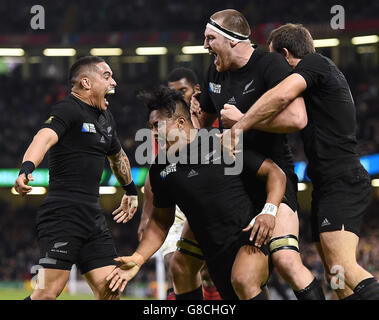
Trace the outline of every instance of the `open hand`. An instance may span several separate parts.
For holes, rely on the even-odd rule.
[[[134,195],[130,196],[126,195],[124,195],[121,201],[121,203],[119,207],[111,214],[114,215],[113,221],[114,220],[118,223],[125,223],[132,219],[137,210],[138,206],[138,196]]]

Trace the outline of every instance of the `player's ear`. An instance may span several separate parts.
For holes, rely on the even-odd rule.
[[[83,77],[82,79],[81,77],[80,83],[83,88],[87,90],[90,90],[92,85],[91,80],[87,77]]]
[[[238,41],[230,40],[230,43],[229,41],[231,48],[234,48],[238,43]]]
[[[183,128],[184,130],[184,126],[186,121],[184,117],[179,117],[177,120],[177,125],[178,129],[182,130]]]
[[[282,48],[282,55],[288,60],[290,58],[290,54],[287,48]]]
[[[196,93],[201,92],[200,88],[200,84],[196,84],[195,86],[194,84],[194,93]]]

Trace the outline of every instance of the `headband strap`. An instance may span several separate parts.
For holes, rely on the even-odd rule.
[[[231,40],[239,42],[242,41],[250,41],[248,36],[237,33],[224,28],[218,24],[212,19],[210,19],[207,24],[207,28],[208,27],[218,33]]]

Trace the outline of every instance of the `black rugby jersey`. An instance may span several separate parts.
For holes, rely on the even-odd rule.
[[[195,144],[199,140],[195,139],[192,143],[187,146],[187,164],[182,162],[158,164],[156,158],[156,163],[152,164],[149,173],[154,198],[153,203],[155,207],[166,208],[176,205],[184,212],[196,239],[199,243],[206,258],[210,258],[216,256],[237,240],[243,230],[257,212],[252,204],[251,197],[246,191],[240,175],[225,175],[225,168],[235,166],[226,164],[217,148],[213,148],[211,142],[209,146],[209,153],[201,154],[201,138],[199,144]],[[265,159],[265,157],[250,150],[243,153],[243,175],[248,176],[251,181],[256,180],[256,174]],[[197,158],[196,165],[192,157],[193,153]],[[193,150],[198,149],[197,155]]]
[[[222,122],[220,118],[220,111],[226,103],[234,105],[243,113],[246,113],[255,102],[267,91],[273,87],[285,78],[291,73],[291,69],[284,57],[277,53],[268,53],[256,47],[247,64],[238,70],[234,71],[217,72],[215,65],[212,63],[204,80],[200,101],[201,108],[208,113],[217,113],[220,123],[220,128],[222,128]],[[256,130],[250,130],[244,134],[244,146],[252,149],[270,158],[279,166],[284,170],[293,168],[293,157],[285,134],[280,134],[268,133]]]
[[[49,128],[53,130],[57,133],[59,140],[48,152],[49,173],[50,175],[48,197],[56,196],[63,197],[76,201],[98,201],[100,182],[105,163],[105,157],[119,152],[121,148],[116,132],[116,125],[110,110],[102,111],[85,103],[71,94],[57,103],[53,106],[48,118],[42,126],[42,128]]]
[[[340,174],[346,169],[360,166],[359,157],[356,151],[356,112],[353,99],[347,82],[343,74],[330,59],[318,53],[306,55],[298,64],[293,72],[301,75],[305,80],[307,84],[307,89],[303,92],[308,118],[308,125],[301,131],[305,152],[309,162],[308,169],[308,174],[311,179],[315,181],[322,177],[328,177]]]

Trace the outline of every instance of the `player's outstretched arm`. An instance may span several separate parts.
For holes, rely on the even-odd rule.
[[[138,240],[141,241],[143,235],[146,229],[148,223],[151,217],[153,210],[153,194],[150,181],[150,177],[149,172],[146,177],[145,183],[144,186],[144,197],[141,216],[140,223],[138,229]]]
[[[120,206],[111,214],[114,215],[114,220],[118,223],[122,222],[125,223],[131,219],[132,219],[137,210],[138,206],[138,195],[137,190],[132,179],[131,173],[131,169],[129,160],[122,147],[119,152],[113,155],[109,155],[108,158],[110,165],[112,171],[120,184],[126,193],[123,197]]]
[[[233,127],[233,129],[242,129],[244,132],[250,129],[254,129],[263,130],[268,132],[281,133],[289,133],[304,128],[307,122],[306,112],[304,102],[302,98],[297,99],[307,87],[307,85],[303,77],[298,74],[292,74],[261,96],[250,108],[244,115]],[[262,125],[259,124],[266,120]]]
[[[266,183],[266,188],[267,196],[266,203],[261,213],[257,215],[243,231],[248,231],[252,228],[250,239],[253,240],[255,235],[256,235],[255,245],[259,247],[263,244],[267,244],[271,238],[275,225],[275,217],[279,206],[284,196],[286,185],[286,176],[282,170],[273,162],[269,159],[266,159],[262,164],[257,173],[257,177],[265,181]]]
[[[58,142],[58,136],[54,130],[47,128],[43,128],[35,135],[32,142],[25,153],[23,158],[23,162],[20,171],[20,173],[14,184],[15,190],[20,194],[24,196],[32,190],[32,186],[28,186],[28,182],[34,180],[32,174],[34,170],[42,161],[45,155],[50,148]]]
[[[109,287],[113,292],[119,289],[122,292],[125,288],[127,284],[138,272],[141,267],[162,245],[167,236],[168,232],[174,221],[175,217],[175,206],[167,208],[156,208],[154,207],[151,219],[140,243],[135,252],[132,256],[121,257],[114,259],[121,264],[111,272],[112,273],[105,279],[110,282]]]

